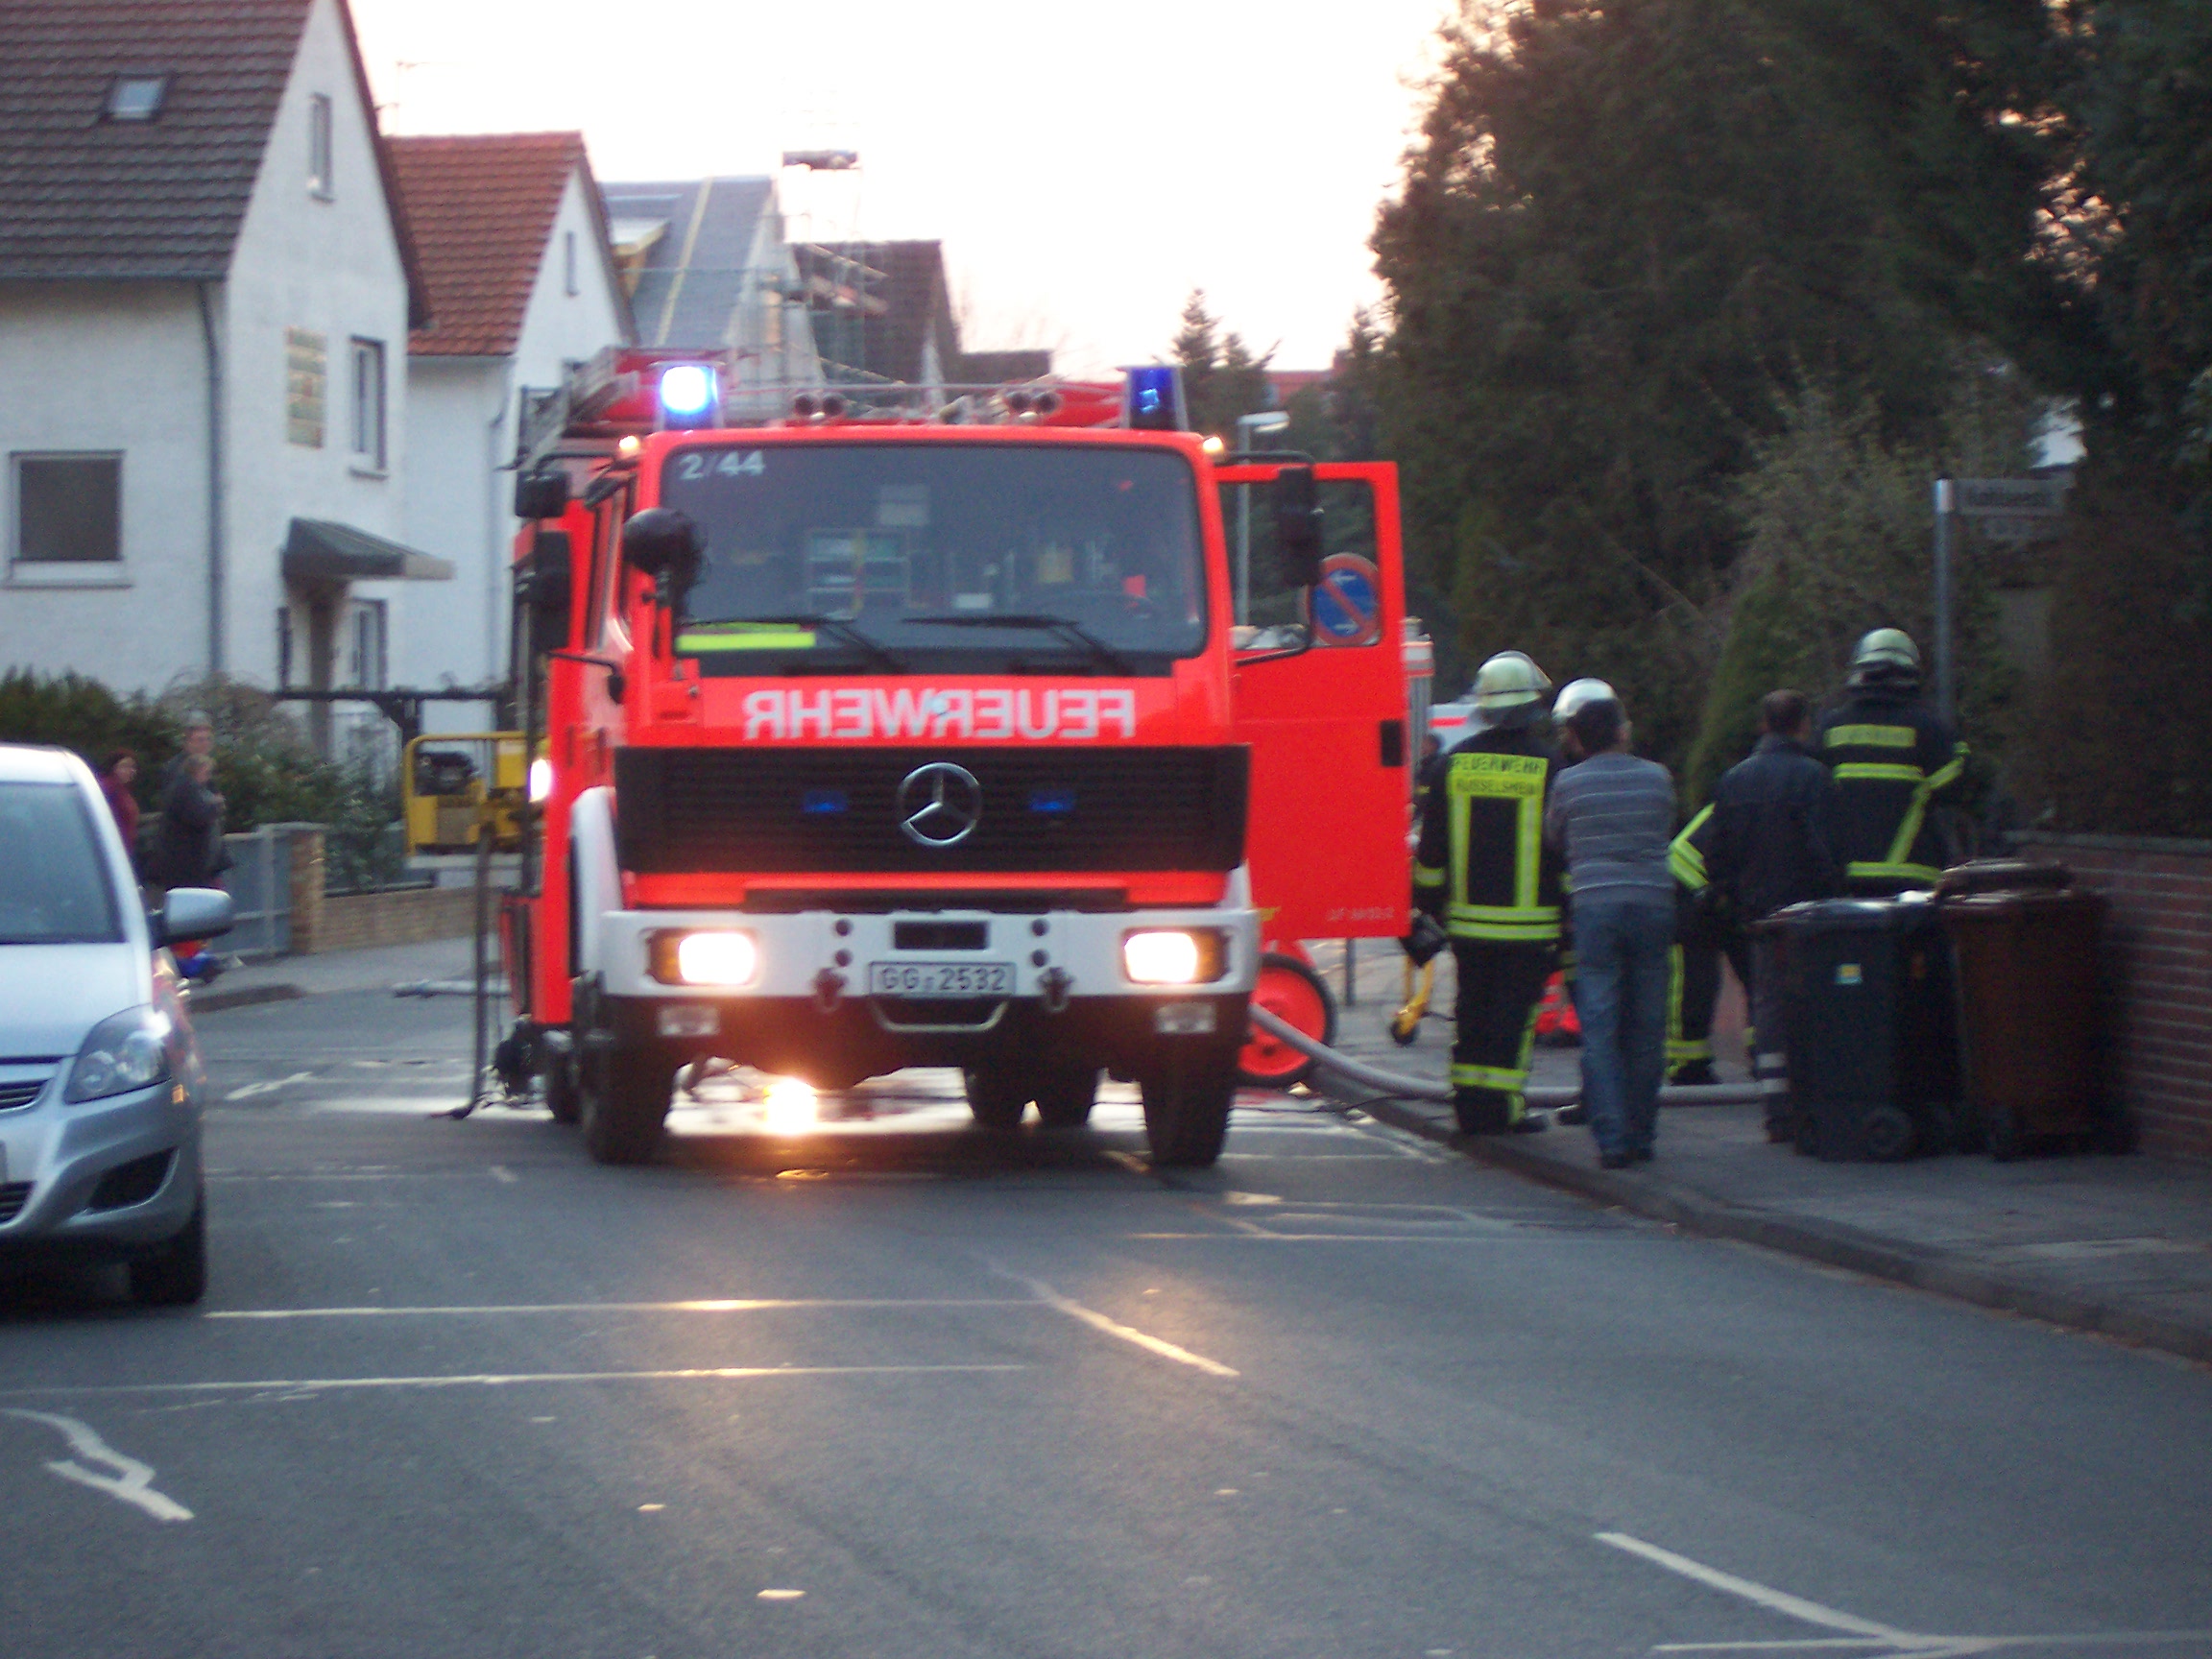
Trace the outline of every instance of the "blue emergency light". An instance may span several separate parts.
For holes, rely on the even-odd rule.
[[[718,419],[719,388],[717,373],[711,367],[698,364],[673,364],[662,371],[659,384],[659,400],[665,428],[695,428],[714,426]]]
[[[1124,425],[1131,429],[1175,431],[1188,429],[1182,379],[1179,365],[1142,365],[1126,369],[1122,413]]]

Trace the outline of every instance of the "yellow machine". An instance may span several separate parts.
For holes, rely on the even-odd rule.
[[[525,802],[528,762],[524,734],[517,732],[428,734],[412,740],[405,747],[402,770],[404,818],[409,855],[475,853],[479,837],[489,826],[493,852],[514,852],[521,848],[520,820]]]

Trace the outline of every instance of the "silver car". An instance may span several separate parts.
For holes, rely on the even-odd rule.
[[[205,1074],[166,942],[219,934],[231,926],[231,902],[214,889],[178,889],[151,915],[142,904],[120,835],[88,767],[60,750],[0,745],[0,1262],[40,1255],[126,1262],[133,1299],[145,1305],[193,1304],[204,1292],[206,1272],[200,1115]]]

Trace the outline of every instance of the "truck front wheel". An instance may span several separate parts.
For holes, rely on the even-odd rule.
[[[1085,1126],[1091,1115],[1099,1079],[1098,1067],[1058,1066],[1040,1073],[1035,1084],[1035,1099],[1042,1123],[1046,1128],[1070,1129]]]
[[[1157,1167],[1204,1167],[1214,1164],[1221,1153],[1238,1083],[1235,1053],[1203,1053],[1169,1057],[1147,1070],[1139,1080],[1152,1164]]]
[[[1011,1070],[995,1068],[968,1068],[963,1070],[965,1093],[977,1126],[987,1130],[1004,1132],[1018,1128],[1031,1096],[1026,1085]]]
[[[581,1057],[581,1133],[586,1149],[597,1164],[630,1165],[649,1162],[660,1149],[665,1118],[671,1099],[675,1067],[655,1053],[611,1046],[593,1046]]]

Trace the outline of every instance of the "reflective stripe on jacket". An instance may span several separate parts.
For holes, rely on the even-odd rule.
[[[1544,842],[1543,817],[1557,761],[1552,752],[1524,730],[1490,730],[1468,737],[1447,755],[1442,774],[1426,804],[1413,872],[1415,903],[1442,921],[1453,937],[1513,943],[1548,943],[1560,937],[1561,857]]]
[[[1928,818],[1928,805],[1961,778],[1967,748],[1930,709],[1900,693],[1871,688],[1858,691],[1821,719],[1814,745],[1818,757],[1830,766],[1839,788],[1837,818],[1839,851],[1851,880],[1910,886],[1933,886],[1944,862],[1940,838]]]

